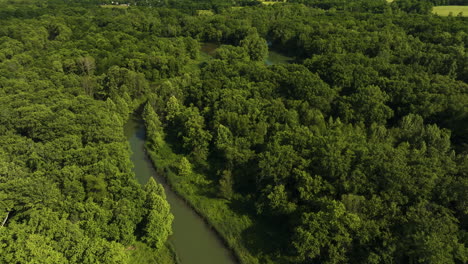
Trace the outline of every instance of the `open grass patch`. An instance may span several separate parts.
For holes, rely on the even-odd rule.
[[[126,9],[130,6],[126,5],[100,5],[101,8],[113,8],[122,9]]]
[[[450,16],[448,15],[458,16],[461,12],[463,17],[468,17],[468,6],[436,6],[432,8],[432,13],[442,16]]]
[[[151,248],[147,245],[141,242],[137,242],[134,246],[129,246],[126,250],[129,257],[128,264],[152,264],[156,263],[165,264],[177,264],[175,253],[170,244],[166,244],[166,246],[158,250]]]
[[[202,16],[213,16],[214,14],[215,13],[211,10],[196,10],[197,15]]]
[[[278,1],[261,1],[262,4],[266,5],[270,5],[284,3],[287,1],[285,0],[284,1],[282,0]]]

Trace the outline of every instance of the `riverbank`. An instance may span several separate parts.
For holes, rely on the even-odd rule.
[[[174,250],[172,246],[168,242],[164,247],[159,250],[154,249],[149,247],[145,244],[141,242],[137,242],[134,246],[127,248],[126,250],[129,256],[129,264],[153,264],[157,263],[166,264],[181,264],[177,260],[176,252]]]
[[[157,152],[152,150],[152,147],[147,145],[147,151],[149,156],[158,172],[165,177],[172,190],[182,197],[186,203],[196,211],[217,234],[221,237],[228,248],[233,252],[240,264],[259,264],[258,259],[249,252],[244,246],[242,242],[242,236],[244,232],[253,226],[253,222],[248,215],[237,214],[229,208],[229,204],[228,200],[211,197],[205,194],[212,193],[213,189],[211,182],[207,181],[203,183],[196,184],[178,176],[175,170],[182,156],[175,153],[167,142],[164,143]],[[190,191],[186,187],[189,183],[191,187]],[[203,175],[198,174],[195,176],[205,178]]]
[[[278,231],[277,226],[273,226],[271,219],[259,219],[251,208],[242,208],[245,204],[246,197],[237,194],[229,201],[218,196],[218,183],[209,180],[210,176],[194,172],[188,177],[178,176],[178,170],[181,159],[185,156],[176,153],[168,140],[161,139],[157,146],[147,140],[146,147],[148,154],[158,175],[164,176],[168,185],[176,193],[195,211],[200,215],[210,227],[214,230],[233,253],[240,264],[277,263],[275,264],[291,263],[286,260],[275,257],[274,261],[269,258],[276,248],[278,236],[272,234],[272,230]],[[207,42],[202,43],[199,61],[190,67],[198,67],[201,62],[211,60],[220,44]],[[264,60],[266,65],[283,64],[292,63],[294,59],[270,49],[268,57]]]
[[[157,182],[163,186],[166,194],[166,199],[170,206],[171,213],[175,216],[172,224],[173,234],[168,238],[169,245],[173,245],[174,258],[181,264],[233,264],[238,263],[233,260],[231,252],[225,246],[220,238],[197,212],[169,186],[167,182],[155,165],[154,159],[150,159],[151,152],[147,152],[145,146],[147,146],[145,127],[140,119],[135,117],[127,122],[126,129],[126,134],[133,153],[131,159],[134,165],[134,170],[136,178],[140,184],[145,185],[149,178],[153,177]],[[164,264],[165,262],[155,262]]]
[[[138,241],[126,248],[126,252],[129,258],[129,264],[182,264],[178,261],[177,254],[173,246],[170,242],[167,242],[164,247],[159,250],[150,247],[141,241]],[[138,172],[141,166],[139,163],[145,157],[144,152],[144,148],[141,148],[142,153],[135,150],[135,140],[142,136],[136,133],[138,128],[135,117],[131,115],[127,118],[124,128],[123,127],[125,137],[126,137],[129,143],[130,149],[132,149],[131,160],[134,165],[134,171],[136,179],[141,185],[145,184],[150,176],[151,175],[141,175],[143,174]],[[138,106],[142,103],[137,101],[131,104],[132,111],[137,111]],[[139,162],[135,162],[137,159]]]

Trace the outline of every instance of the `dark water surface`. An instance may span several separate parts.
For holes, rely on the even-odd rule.
[[[265,61],[265,64],[269,66],[271,65],[280,64],[285,64],[292,63],[294,60],[294,58],[286,56],[278,52],[271,50],[269,50],[268,56]]]
[[[200,51],[204,54],[211,56],[214,56],[217,48],[221,45],[218,44],[209,42],[203,42],[205,43],[201,43],[201,47]]]
[[[236,264],[230,251],[224,245],[215,232],[209,228],[202,218],[198,215],[180,198],[171,190],[162,177],[157,175],[152,163],[146,154],[145,147],[145,129],[141,120],[131,118],[125,126],[125,133],[130,144],[133,153],[131,159],[134,165],[134,172],[139,183],[143,185],[148,181],[149,177],[154,177],[158,183],[162,184],[165,190],[168,201],[171,207],[171,211],[175,218],[173,224],[173,234],[169,240],[173,245],[180,261],[183,264]]]

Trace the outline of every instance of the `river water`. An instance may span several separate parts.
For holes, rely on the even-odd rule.
[[[131,159],[134,165],[134,172],[139,183],[143,185],[148,181],[149,177],[155,177],[156,181],[163,185],[174,218],[173,227],[173,235],[168,239],[174,247],[181,264],[236,264],[230,251],[224,245],[215,232],[205,223],[203,219],[190,208],[179,196],[174,193],[166,183],[165,179],[157,174],[145,150],[145,128],[141,120],[134,117],[129,120],[125,126],[125,133],[130,144],[131,149],[133,153]]]

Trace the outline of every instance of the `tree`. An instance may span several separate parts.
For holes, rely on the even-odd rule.
[[[245,62],[250,60],[250,57],[248,52],[249,51],[242,47],[237,47],[229,45],[223,45],[216,49],[215,58],[222,60],[223,61],[219,64],[230,63],[241,62]]]
[[[220,180],[219,181],[219,186],[220,196],[228,200],[230,200],[232,197],[234,193],[233,188],[233,181],[231,171],[227,170],[223,170],[225,171],[222,171]]]
[[[402,247],[407,249],[403,251],[408,258],[410,262],[445,263],[462,263],[467,261],[468,257],[465,246],[457,239],[457,228],[455,224],[456,220],[442,208],[436,205],[425,202],[422,202],[410,208],[405,216],[405,225],[401,225],[405,234],[404,240],[400,242]]]
[[[205,121],[203,117],[199,113],[198,108],[190,107],[185,109],[185,111],[181,115],[183,122],[183,130],[179,134],[182,139],[184,149],[189,153],[191,157],[197,160],[202,161],[206,160],[208,155],[209,151],[208,147],[212,137],[210,132],[205,129]]]
[[[389,98],[386,93],[381,91],[379,87],[375,86],[359,87],[356,92],[351,95],[348,100],[351,109],[345,108],[341,110],[342,116],[345,121],[363,122],[368,125],[374,123],[381,124],[385,124],[389,118],[393,117],[393,112],[391,108],[384,104],[389,100]]]
[[[84,56],[86,57],[81,57],[77,59],[77,64],[79,68],[82,75],[84,75],[88,76],[92,75],[95,69],[95,60],[94,58],[89,56]]]
[[[406,12],[411,13],[427,14],[431,11],[432,7],[432,3],[429,2],[431,1],[415,0],[397,0],[392,3],[395,7],[397,7]]]
[[[268,54],[268,46],[266,40],[260,37],[255,29],[252,29],[249,33],[247,37],[246,37],[242,40],[240,42],[241,47],[245,48],[247,51],[251,60],[256,61],[261,61],[265,60]]]
[[[174,123],[177,121],[177,117],[180,115],[181,111],[181,106],[179,101],[175,96],[171,96],[168,101],[166,105],[166,120],[172,123]]]
[[[147,134],[147,137],[150,142],[152,147],[157,150],[161,148],[163,146],[164,142],[164,132],[162,126],[162,124],[158,116],[151,105],[148,103],[146,103],[143,112],[143,118],[145,121],[146,130]]]
[[[342,203],[334,201],[325,201],[324,206],[318,213],[304,213],[301,217],[301,224],[295,230],[293,242],[292,244],[297,252],[299,259],[303,262],[309,262],[318,261],[322,263],[341,263],[349,261],[347,257],[348,252],[352,243],[352,239],[359,228],[361,223],[359,217],[353,214],[346,212],[344,205]]]
[[[150,178],[148,182],[145,186],[146,196],[145,208],[147,208],[147,213],[145,217],[145,222],[144,229],[145,233],[143,237],[143,240],[156,249],[161,249],[165,243],[167,239],[172,233],[172,222],[174,217],[170,211],[170,207],[168,203],[165,199],[164,189],[161,185],[156,183],[154,179]]]
[[[154,193],[166,199],[166,195],[164,189],[164,188],[160,183],[159,185],[153,177],[150,177],[148,181],[145,185],[145,188],[144,188],[148,196],[150,192],[151,193]],[[148,200],[148,197],[147,198]]]
[[[268,210],[265,210],[270,214],[291,214],[296,210],[297,206],[296,204],[290,201],[289,196],[286,190],[284,185],[280,184],[280,185],[273,186],[269,185],[264,191],[266,192],[266,202],[268,206]]]
[[[180,161],[178,169],[179,173],[178,174],[182,177],[189,177],[191,176],[193,172],[192,171],[192,166],[188,159],[186,157],[182,157]]]

